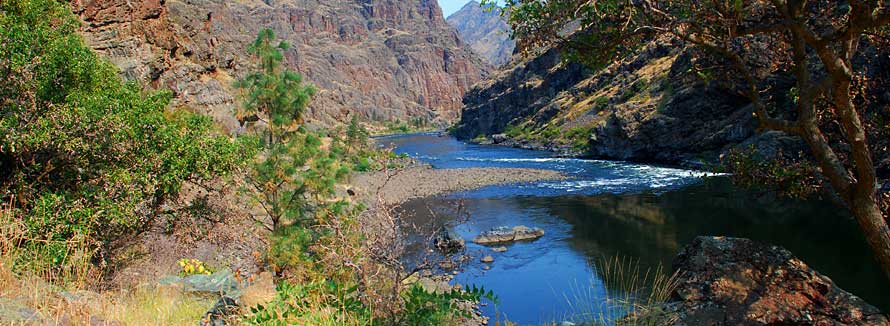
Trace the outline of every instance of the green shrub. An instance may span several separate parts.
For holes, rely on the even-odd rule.
[[[805,198],[822,190],[823,185],[817,173],[818,167],[810,161],[803,159],[791,159],[780,153],[775,158],[765,158],[758,154],[755,146],[739,150],[731,150],[728,154],[721,158],[721,164],[724,170],[730,173],[735,184],[745,188],[757,188],[766,189],[791,198]]]
[[[334,282],[315,282],[303,285],[283,281],[278,284],[276,298],[268,304],[249,308],[250,312],[243,320],[246,324],[257,325],[371,325],[371,310],[364,305],[359,299],[357,286],[347,286]]]
[[[250,138],[235,140],[217,133],[211,119],[184,111],[167,109],[171,97],[168,92],[144,92],[137,84],[123,82],[114,66],[102,60],[86,46],[78,34],[79,23],[66,2],[49,0],[10,0],[0,3],[0,70],[5,76],[0,85],[0,168],[0,200],[15,209],[28,228],[28,247],[39,253],[36,257],[56,266],[63,264],[67,254],[63,245],[42,245],[82,236],[93,250],[119,237],[143,230],[168,199],[177,195],[184,182],[198,182],[226,175],[240,166],[244,157],[251,157],[255,151]]]
[[[610,100],[608,97],[604,96],[599,96],[594,100],[594,104],[596,108],[601,109],[606,107],[610,104]]]
[[[403,293],[405,305],[405,310],[402,316],[404,319],[402,324],[416,326],[434,326],[445,325],[449,322],[453,322],[455,318],[462,317],[467,318],[471,317],[471,312],[460,309],[457,305],[457,301],[462,301],[479,302],[483,297],[497,304],[497,298],[491,291],[485,292],[483,288],[470,287],[464,291],[456,289],[443,293],[432,292],[425,290],[420,284],[414,284]]]
[[[278,229],[274,232],[270,239],[270,244],[267,255],[267,261],[271,264],[273,269],[280,271],[293,266],[298,266],[310,260],[309,248],[313,242],[315,237],[312,231],[298,226],[289,226]]]

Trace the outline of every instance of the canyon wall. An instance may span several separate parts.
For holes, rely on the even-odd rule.
[[[319,124],[334,124],[356,114],[366,120],[378,121],[414,118],[444,124],[457,119],[463,95],[473,84],[487,75],[490,68],[469,49],[442,17],[442,12],[435,0],[145,0],[71,0],[72,8],[83,22],[83,33],[89,45],[120,68],[126,77],[154,88],[166,88],[173,92],[175,105],[186,107],[212,116],[229,129],[238,128],[231,111],[239,104],[237,91],[231,84],[253,67],[253,59],[247,52],[247,47],[262,28],[272,28],[278,37],[292,45],[285,54],[287,66],[300,73],[319,90],[309,109],[309,118]]]

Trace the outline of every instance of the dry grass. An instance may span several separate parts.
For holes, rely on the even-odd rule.
[[[604,259],[598,266],[599,277],[602,281],[602,285],[578,286],[565,298],[573,314],[562,318],[580,324],[588,325],[657,326],[664,324],[663,316],[659,313],[662,305],[667,301],[677,285],[677,274],[667,275],[661,266],[654,269],[642,269],[639,260],[617,257],[609,259]]]
[[[0,324],[23,324],[101,325],[117,323],[124,325],[195,325],[216,301],[209,298],[198,297],[170,288],[147,286],[134,289],[97,293],[86,290],[97,274],[88,259],[89,253],[75,240],[67,242],[69,262],[60,269],[42,269],[38,266],[30,266],[25,252],[20,249],[27,239],[22,225],[13,216],[9,209],[0,212],[0,311],[25,311],[30,319],[0,315]]]

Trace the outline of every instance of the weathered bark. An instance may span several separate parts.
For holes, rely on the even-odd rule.
[[[847,142],[850,147],[852,168],[848,170],[839,159],[818,127],[817,123],[815,103],[817,99],[826,95],[818,92],[805,92],[801,94],[799,111],[804,137],[830,183],[849,206],[875,256],[886,276],[890,279],[890,228],[879,205],[876,194],[877,182],[875,169],[865,130],[851,95],[851,87],[854,74],[852,60],[864,28],[862,24],[872,24],[871,9],[861,3],[854,2],[847,26],[828,38],[819,38],[809,32],[800,18],[803,6],[786,10],[796,22],[790,27],[795,54],[794,58],[797,69],[798,85],[801,90],[807,89],[812,82],[810,78],[808,60],[805,50],[806,44],[813,49],[827,72],[826,81],[830,87],[830,100],[834,107]],[[839,50],[830,44],[838,44]]]
[[[865,236],[866,240],[874,252],[875,256],[884,272],[886,277],[890,278],[890,229],[878,205],[873,190],[868,193],[863,193],[854,196],[851,208],[852,213],[856,219]]]

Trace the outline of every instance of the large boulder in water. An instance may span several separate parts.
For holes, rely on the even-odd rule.
[[[473,242],[484,245],[493,244],[505,243],[517,241],[522,241],[533,240],[542,237],[544,234],[544,230],[540,228],[531,228],[520,225],[512,228],[504,227],[499,227],[485,232],[474,238]]]
[[[677,256],[673,267],[681,273],[672,300],[665,306],[669,312],[664,324],[679,326],[710,325],[890,325],[887,318],[877,309],[858,297],[837,287],[832,280],[809,267],[783,248],[761,244],[747,239],[719,237],[698,237]]]

